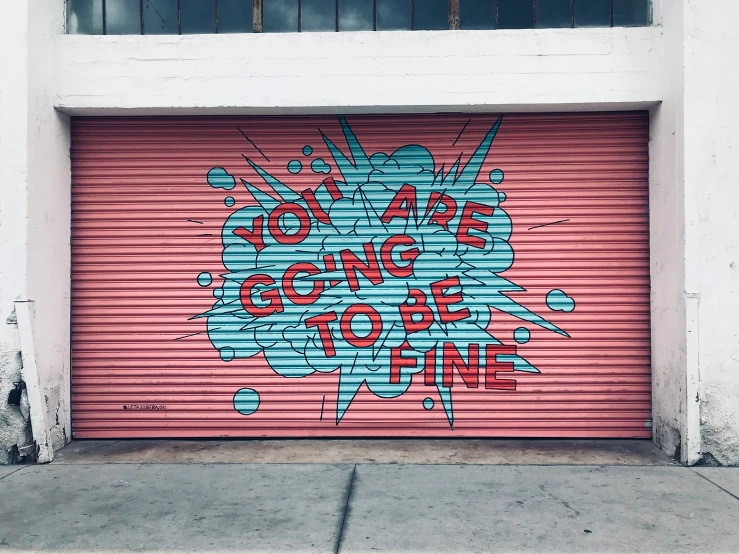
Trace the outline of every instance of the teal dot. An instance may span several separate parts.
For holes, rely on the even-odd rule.
[[[502,192],[498,192],[499,200],[499,202],[504,202],[507,198],[507,197],[506,193],[501,191]]]
[[[553,311],[572,312],[575,308],[575,300],[567,295],[564,291],[556,289],[549,292],[546,297],[547,306]]]
[[[233,404],[236,411],[243,415],[251,415],[258,410],[260,403],[260,396],[256,390],[249,388],[242,388],[234,394]]]
[[[221,167],[215,167],[210,170],[207,175],[207,180],[211,187],[216,188],[222,188],[228,190],[235,188],[235,181],[234,177],[227,173],[225,169]]]
[[[520,344],[524,344],[528,342],[530,338],[530,332],[527,328],[523,327],[518,327],[514,332],[514,338],[516,342]]]
[[[498,184],[502,182],[504,178],[504,172],[499,169],[495,169],[491,171],[489,176],[492,183],[494,184]]]
[[[224,203],[227,207],[231,207],[234,206],[235,202],[235,200],[233,197],[229,196],[224,199]]]
[[[213,291],[213,296],[216,298],[222,298],[223,294],[223,288],[215,288]]]
[[[313,149],[311,146],[307,145],[303,147],[302,152],[304,156],[309,156],[313,153]]]
[[[288,167],[288,171],[293,174],[298,174],[302,169],[302,163],[298,160],[293,160],[289,162]]]
[[[314,173],[327,174],[331,172],[331,166],[327,163],[321,158],[318,158],[313,160],[311,164],[311,168]]]
[[[429,397],[428,397],[424,399],[423,404],[424,409],[429,410],[433,409],[435,404],[433,399]]]
[[[221,359],[225,362],[229,362],[233,360],[235,356],[235,352],[233,348],[229,347],[224,347],[219,350]]]
[[[198,275],[197,280],[198,284],[202,287],[206,287],[210,285],[212,282],[212,277],[210,273],[206,272],[202,272]]]

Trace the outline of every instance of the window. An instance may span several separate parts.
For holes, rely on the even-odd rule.
[[[651,0],[67,0],[67,32],[71,34],[184,34],[207,33],[376,31],[407,30],[470,30],[635,26],[649,26],[651,19]]]
[[[373,2],[368,2],[365,0],[339,0],[338,9],[338,31],[372,31],[375,27],[375,12]]]

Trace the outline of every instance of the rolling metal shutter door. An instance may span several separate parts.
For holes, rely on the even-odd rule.
[[[646,113],[601,114],[348,116],[334,117],[75,118],[72,129],[72,397],[75,438],[147,437],[384,436],[650,437],[651,429],[648,216],[648,117]]]

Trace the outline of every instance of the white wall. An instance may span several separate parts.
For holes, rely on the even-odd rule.
[[[671,455],[676,455],[685,463],[695,463],[696,459],[689,459],[689,454],[699,449],[699,437],[688,433],[687,401],[688,335],[686,315],[684,245],[685,238],[684,167],[682,154],[684,147],[683,129],[684,109],[683,86],[683,18],[682,1],[666,0],[654,4],[655,23],[663,33],[659,47],[659,86],[662,103],[650,111],[650,239],[653,427],[653,440]]]
[[[704,449],[723,462],[739,463],[738,376],[739,344],[730,314],[739,313],[736,216],[739,203],[730,160],[737,130],[737,76],[729,66],[739,48],[730,28],[739,13],[724,0],[655,0],[655,28],[473,32],[327,33],[196,36],[62,36],[60,0],[30,1],[33,21],[29,26],[26,2],[12,2],[13,16],[0,23],[0,57],[7,78],[0,82],[0,158],[4,187],[0,211],[0,253],[4,261],[0,266],[0,376],[16,374],[19,364],[12,326],[3,324],[15,298],[35,299],[37,335],[42,337],[38,356],[57,444],[69,438],[69,198],[68,121],[52,109],[52,104],[68,115],[96,115],[481,111],[543,111],[650,108],[650,189],[654,430],[655,442],[687,463],[696,463]],[[15,416],[10,429],[23,429],[23,420]],[[0,401],[0,418],[9,412]],[[9,440],[0,433],[0,446]]]
[[[57,105],[69,114],[265,113],[367,111],[476,111],[553,109],[560,110],[609,109],[652,105],[659,100],[656,46],[659,30],[653,28],[564,30],[327,33],[120,37],[59,36],[54,50],[57,61]]]
[[[59,448],[71,439],[70,381],[70,267],[71,187],[69,117],[54,109],[55,70],[54,60],[50,53],[54,48],[56,37],[64,31],[64,2],[57,0],[35,0],[29,2],[29,80],[28,159],[28,299],[34,302],[34,331],[38,372],[47,407],[47,420],[50,426],[50,438],[54,448]]]
[[[50,109],[49,94],[55,106],[67,114],[204,114],[320,112],[593,110],[647,108],[659,102],[659,29],[650,28],[478,32],[346,33],[265,35],[89,37],[60,34],[60,10],[51,8],[52,0],[32,1],[33,39],[24,45],[32,71],[22,77],[26,125],[20,124],[28,149],[19,160],[20,199],[9,207],[16,214],[28,214],[25,236],[9,234],[26,268],[12,279],[18,288],[13,297],[27,297],[35,301],[37,334],[41,344],[37,355],[57,445],[69,438],[69,198],[68,122]],[[52,47],[50,29],[57,31]]]
[[[7,406],[6,400],[13,383],[20,380],[21,363],[16,326],[6,321],[14,319],[14,300],[27,297],[26,278],[26,268],[27,236],[25,232],[27,207],[27,157],[28,63],[27,56],[28,40],[27,33],[28,9],[24,2],[12,2],[3,6],[3,16],[0,20],[0,66],[2,70],[0,81],[0,185],[2,189],[0,196],[0,464],[9,462],[12,447],[23,448],[31,443],[30,426],[27,413],[23,416],[18,408]]]
[[[684,0],[684,70],[685,122],[684,126],[686,293],[694,299],[696,315],[702,449],[724,464],[739,464],[739,298],[739,76],[737,72],[739,4],[722,0]]]
[[[0,198],[0,342],[0,464],[9,461],[8,453],[13,446],[21,448],[31,443],[26,406],[23,413],[6,403],[8,390],[22,375],[17,330],[12,317],[15,300],[32,300],[35,312],[34,331],[38,369],[54,447],[61,447],[70,436],[69,359],[69,195],[70,189],[67,118],[54,110],[54,63],[51,54],[55,36],[63,32],[63,3],[55,0],[35,0],[30,2],[9,2],[3,5],[3,17],[0,21],[0,66],[3,70],[0,86],[0,164],[3,189]]]

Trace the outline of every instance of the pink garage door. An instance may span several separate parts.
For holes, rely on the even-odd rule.
[[[650,384],[647,113],[564,115],[456,115],[74,119],[73,128],[72,402],[74,435],[79,438],[140,437],[432,436],[437,437],[650,437]]]

